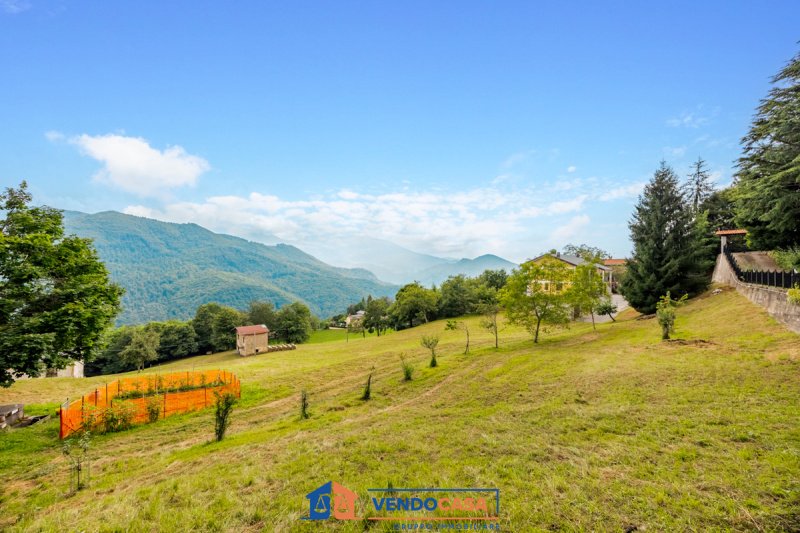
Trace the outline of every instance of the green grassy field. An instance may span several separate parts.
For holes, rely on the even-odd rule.
[[[800,529],[800,341],[735,292],[698,297],[678,312],[676,342],[662,342],[654,320],[632,320],[598,325],[597,333],[586,323],[547,333],[537,346],[519,329],[505,327],[498,351],[491,336],[471,318],[472,352],[463,356],[463,332],[445,331],[443,321],[385,336],[304,344],[296,350],[243,359],[228,352],[174,362],[159,369],[225,368],[236,373],[242,381],[242,397],[226,441],[212,444],[213,424],[211,411],[182,415],[125,432],[95,437],[91,487],[67,498],[68,474],[58,441],[56,421],[0,435],[0,529],[15,531],[356,531],[389,529],[387,525],[365,521],[312,523],[300,519],[309,513],[305,494],[331,479],[357,492],[364,501],[371,487],[498,487],[501,492],[500,526],[505,531],[574,530],[730,530],[783,531]],[[38,404],[32,408],[43,412],[109,378],[27,380],[0,392],[0,403],[19,402]],[[436,332],[442,336],[438,368],[427,368],[429,356],[419,345],[419,336]],[[298,396],[303,387],[310,392],[311,419],[298,420]],[[403,382],[399,359],[401,353],[417,367],[413,382]],[[375,367],[372,401],[359,401],[366,375]]]

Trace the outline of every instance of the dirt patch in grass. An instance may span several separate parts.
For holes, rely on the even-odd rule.
[[[702,339],[669,339],[661,341],[669,345],[690,346],[703,347],[707,348],[717,346],[717,343],[710,341]]]

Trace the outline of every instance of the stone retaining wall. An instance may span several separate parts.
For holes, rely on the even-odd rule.
[[[789,303],[786,290],[766,286],[750,284],[739,281],[730,265],[722,253],[717,256],[716,264],[712,278],[712,282],[723,283],[735,287],[737,291],[754,303],[762,307],[774,318],[796,333],[800,333],[800,305]]]

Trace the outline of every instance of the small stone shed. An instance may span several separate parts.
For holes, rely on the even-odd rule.
[[[248,356],[260,353],[264,353],[268,351],[269,330],[265,325],[252,325],[236,327],[236,342],[237,350],[240,356]]]

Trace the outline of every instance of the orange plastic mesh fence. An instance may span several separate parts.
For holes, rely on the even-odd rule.
[[[159,418],[194,410],[198,410],[213,405],[216,393],[229,392],[240,398],[240,382],[234,374],[224,370],[185,372],[124,378],[103,385],[78,399],[60,406],[60,438],[65,438],[85,425],[101,424],[106,409],[113,408],[115,399],[118,405],[121,400],[132,406],[133,415],[132,424],[146,423],[149,419],[148,404],[158,402]]]

